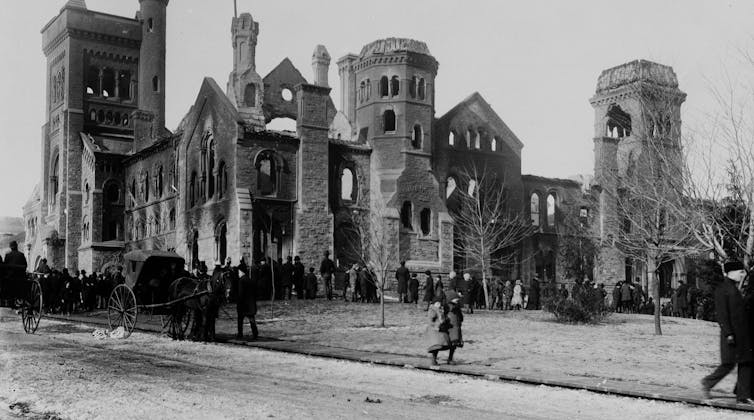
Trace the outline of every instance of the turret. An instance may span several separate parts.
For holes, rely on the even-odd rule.
[[[154,115],[154,136],[160,133],[165,126],[165,68],[166,46],[166,10],[169,0],[139,0],[140,6],[139,18],[142,24],[142,38],[139,63],[139,81],[138,86],[140,110],[149,112]]]
[[[312,66],[315,86],[329,87],[328,80],[328,75],[331,58],[327,50],[324,45],[317,45],[312,56]]]
[[[230,100],[237,108],[242,119],[248,124],[259,129],[264,129],[265,121],[261,106],[264,93],[264,85],[261,77],[255,70],[255,55],[259,29],[259,23],[254,21],[251,13],[243,13],[239,16],[232,19],[231,29],[234,63],[233,71],[229,75],[226,94]]]

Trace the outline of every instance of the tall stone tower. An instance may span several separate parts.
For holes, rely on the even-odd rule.
[[[142,38],[140,52],[138,93],[139,91],[139,110],[152,114],[152,129],[150,133],[137,133],[137,136],[147,134],[151,137],[159,135],[165,128],[165,83],[166,33],[166,10],[169,0],[139,0],[140,6],[139,17],[142,23]]]
[[[233,18],[231,27],[232,43],[234,54],[234,63],[233,70],[230,74],[226,93],[231,101],[237,108],[244,121],[258,129],[264,129],[265,121],[261,106],[264,96],[264,86],[261,76],[256,72],[255,55],[259,29],[259,23],[255,22],[250,13],[244,13],[237,17]]]
[[[312,66],[314,78],[314,84],[320,86],[329,87],[328,78],[329,67],[331,60],[331,58],[325,46],[320,44],[316,46],[312,56]]]
[[[599,198],[596,233],[600,240],[599,256],[595,268],[598,281],[610,286],[629,277],[643,277],[615,246],[615,241],[623,227],[616,198],[623,183],[632,172],[639,170],[658,152],[671,161],[681,159],[679,145],[681,133],[681,106],[687,95],[679,89],[676,75],[671,67],[644,60],[637,60],[603,71],[598,80],[596,94],[589,100],[595,111],[594,138],[594,184]]]

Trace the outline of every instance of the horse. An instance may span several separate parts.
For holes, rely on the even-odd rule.
[[[173,305],[171,309],[172,321],[170,327],[171,336],[175,339],[183,339],[183,330],[181,323],[187,313],[191,314],[193,324],[190,335],[195,339],[200,339],[206,342],[215,340],[215,323],[220,307],[225,300],[225,292],[221,279],[216,280],[210,279],[198,279],[187,277],[181,277],[171,283],[168,290],[170,301],[184,298],[188,299]],[[199,294],[200,296],[190,297]]]

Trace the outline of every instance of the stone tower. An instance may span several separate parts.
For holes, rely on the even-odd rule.
[[[325,46],[320,44],[316,46],[312,56],[312,66],[314,78],[314,84],[323,87],[329,87],[328,78],[328,74],[331,58]]]
[[[600,239],[599,257],[595,267],[596,281],[611,285],[630,277],[643,277],[614,245],[622,223],[618,210],[616,197],[626,176],[646,165],[647,159],[659,151],[672,160],[681,159],[679,144],[681,133],[681,106],[687,96],[679,89],[676,75],[671,67],[644,60],[637,60],[603,71],[598,80],[596,94],[589,100],[595,111],[594,138],[594,183],[599,201],[595,232]],[[648,145],[650,141],[661,141],[663,145],[658,148],[656,144]]]
[[[142,37],[140,51],[138,91],[139,95],[139,110],[151,114],[152,119],[151,130],[147,133],[136,133],[139,137],[145,135],[152,137],[159,135],[165,128],[165,69],[166,47],[166,10],[169,0],[139,0],[140,5],[139,18],[142,24]]]
[[[261,106],[264,96],[264,85],[261,77],[256,71],[255,54],[259,30],[259,23],[255,22],[250,13],[245,13],[233,18],[231,28],[234,62],[233,70],[230,74],[226,94],[239,111],[242,119],[257,129],[264,129],[265,121]]]

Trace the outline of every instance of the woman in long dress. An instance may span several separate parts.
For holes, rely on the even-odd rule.
[[[521,310],[523,304],[522,287],[522,283],[519,278],[513,288],[513,296],[511,300],[511,307],[516,310]]]

